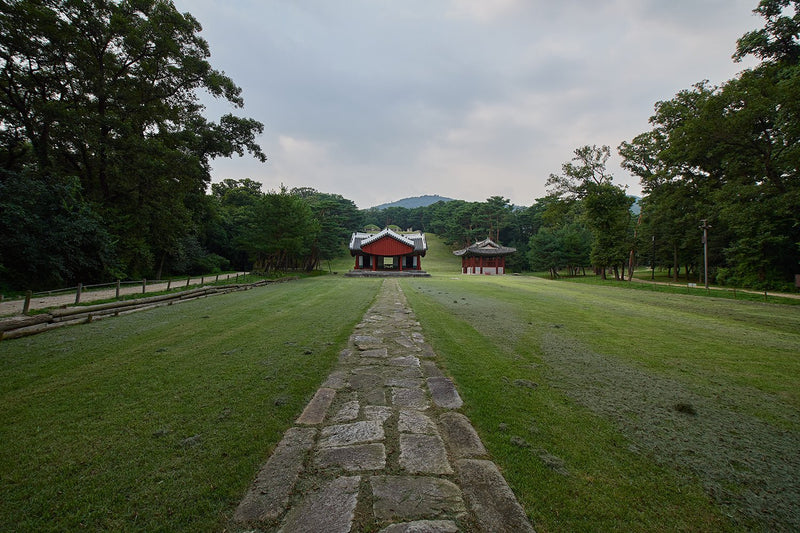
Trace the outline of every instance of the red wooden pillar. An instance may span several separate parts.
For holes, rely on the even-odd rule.
[[[403,265],[405,258],[406,257],[401,255],[398,259],[399,263],[399,270],[402,271],[403,271]]]
[[[483,271],[484,265],[484,261],[483,256],[480,256],[479,261],[480,274],[482,274],[485,272]]]
[[[356,270],[358,269],[358,265],[359,255],[356,255],[355,257],[355,261],[354,270]]]
[[[377,269],[377,262],[376,257],[378,256],[371,255],[372,267],[372,271],[376,271]]]
[[[423,256],[419,255],[421,256],[417,256],[417,270],[422,270],[421,267],[421,257]]]

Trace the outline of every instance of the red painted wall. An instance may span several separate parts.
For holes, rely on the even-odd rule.
[[[390,237],[386,236],[368,245],[362,247],[362,251],[368,254],[384,256],[392,256],[408,254],[413,252],[413,247],[404,244]]]

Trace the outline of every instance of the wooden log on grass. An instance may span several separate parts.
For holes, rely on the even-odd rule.
[[[46,313],[38,315],[22,317],[12,317],[6,320],[0,321],[0,332],[4,332],[49,322],[53,319],[52,315]]]

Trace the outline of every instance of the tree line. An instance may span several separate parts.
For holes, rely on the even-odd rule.
[[[762,0],[754,11],[765,19],[764,27],[739,38],[734,59],[755,56],[761,63],[716,88],[703,81],[656,105],[650,130],[618,145],[624,168],[642,180],[641,215],[631,209],[635,201],[607,172],[610,146],[582,146],[548,180],[548,194],[527,206],[516,206],[496,195],[483,202],[449,201],[412,209],[396,207],[361,211],[343,196],[302,188],[263,192],[259,183],[246,178],[211,184],[211,160],[248,153],[266,160],[255,139],[264,127],[256,120],[229,114],[214,122],[204,118],[198,90],[228,101],[235,109],[243,106],[241,91],[227,75],[210,67],[208,44],[199,36],[200,24],[188,13],[180,14],[168,0],[0,0],[0,249],[0,285],[12,288],[52,287],[77,281],[138,278],[229,269],[286,270],[319,268],[324,261],[345,253],[350,232],[371,225],[381,228],[391,225],[435,233],[456,249],[487,237],[519,251],[506,262],[510,270],[548,270],[554,276],[594,271],[624,279],[636,264],[666,269],[672,277],[697,275],[703,264],[700,221],[709,224],[709,276],[717,283],[763,288],[786,288],[800,269],[800,119],[800,0]]]

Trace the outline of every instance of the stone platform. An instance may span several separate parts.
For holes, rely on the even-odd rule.
[[[370,270],[351,270],[344,274],[347,277],[379,277],[388,278],[411,277],[430,277],[431,275],[425,271],[421,270],[406,270],[402,271],[396,270],[378,270],[374,271]]]
[[[442,374],[435,361],[435,353],[425,340],[396,280],[386,279],[377,300],[358,325],[347,348],[340,355],[339,363],[267,460],[235,512],[231,531],[327,532],[374,531],[386,533],[482,531],[487,532],[534,532],[525,514],[467,418],[459,410],[463,403],[452,381]]]

